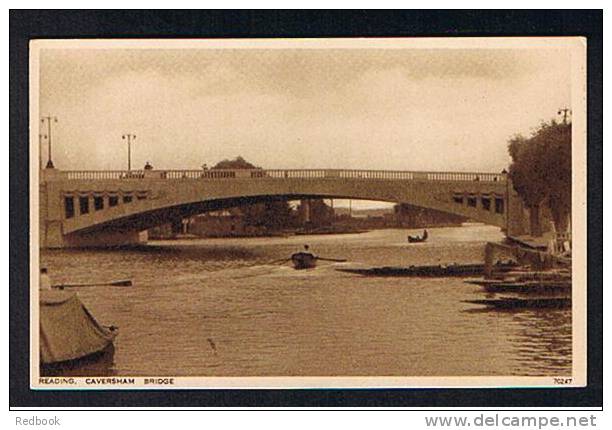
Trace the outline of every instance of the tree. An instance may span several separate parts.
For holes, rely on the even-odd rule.
[[[234,160],[225,159],[217,163],[212,169],[261,169],[261,167],[257,167],[254,165],[248,162],[241,156],[237,156]]]
[[[310,211],[310,219],[312,227],[319,227],[328,226],[332,224],[334,216],[334,210],[329,206],[325,203],[323,199],[309,199]]]
[[[528,138],[518,135],[509,140],[508,150],[513,162],[509,169],[509,176],[513,183],[515,189],[529,209],[532,235],[539,236],[541,232],[539,221],[539,211],[542,204],[546,203],[550,209],[557,231],[565,231],[571,209],[571,123],[558,123],[554,120],[549,123],[544,123]]]
[[[552,123],[542,127],[534,139],[546,150],[542,167],[542,175],[547,185],[547,203],[552,215],[556,230],[561,232],[567,230],[569,219],[571,215],[572,164],[571,131],[571,123]]]
[[[245,205],[235,209],[235,214],[243,217],[244,223],[249,226],[261,228],[268,230],[276,230],[287,227],[291,224],[291,214],[292,210],[287,201],[283,199],[272,199],[268,202]],[[212,169],[262,169],[247,161],[242,156],[238,156],[232,160],[226,159],[217,163]]]

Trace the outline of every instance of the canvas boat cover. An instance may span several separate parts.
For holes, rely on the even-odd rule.
[[[114,340],[115,333],[99,324],[84,306],[75,293],[50,290],[52,291],[40,291],[40,353],[41,363],[48,364],[81,358],[104,349]]]

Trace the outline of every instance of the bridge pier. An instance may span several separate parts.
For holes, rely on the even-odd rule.
[[[307,225],[311,222],[311,207],[310,200],[308,199],[302,199],[301,201],[300,199],[299,212],[299,217],[301,222]]]

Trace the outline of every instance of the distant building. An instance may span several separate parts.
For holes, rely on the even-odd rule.
[[[192,217],[188,226],[188,233],[203,237],[215,237],[242,236],[252,233],[245,225],[242,216],[224,210],[220,211],[211,212]]]
[[[404,204],[396,206],[396,220],[398,227],[413,228],[420,228],[432,226],[459,225],[467,220],[467,218],[455,214]]]
[[[185,234],[187,231],[187,225],[190,220],[184,219],[177,219],[172,222],[164,224],[148,229],[148,238],[154,240],[158,240],[173,239]]]

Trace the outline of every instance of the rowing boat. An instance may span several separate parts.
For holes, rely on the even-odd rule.
[[[484,305],[489,307],[501,309],[514,309],[537,308],[564,308],[571,307],[571,297],[555,297],[533,298],[526,298],[500,297],[502,298],[494,299],[464,300],[465,303]]]
[[[564,280],[554,281],[524,281],[502,280],[469,280],[465,282],[483,287],[484,290],[488,292],[506,292],[529,293],[562,292],[566,292],[571,291],[571,281]]]
[[[299,270],[303,269],[314,268],[316,264],[317,257],[313,254],[308,252],[299,252],[292,254],[291,259],[295,269]]]
[[[360,268],[337,268],[338,271],[366,276],[391,277],[451,277],[455,276],[460,277],[467,276],[482,275],[484,272],[484,264],[453,264],[451,265],[435,265],[421,266],[399,267],[388,267]],[[516,263],[501,263],[493,266],[495,272],[503,272],[511,270],[516,267]]]

